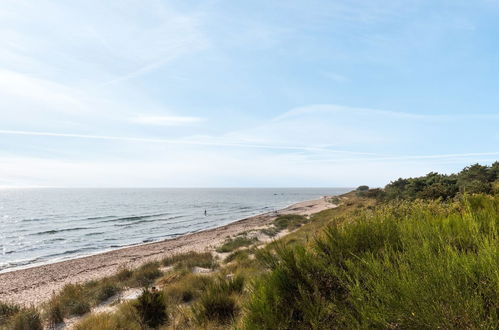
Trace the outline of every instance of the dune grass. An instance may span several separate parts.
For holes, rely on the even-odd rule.
[[[159,271],[160,263],[149,263],[135,270],[123,269],[114,276],[98,281],[65,287],[51,302],[46,310],[53,320],[84,312],[126,287],[156,286],[159,290],[153,300],[142,295],[142,312],[138,308],[141,299],[121,303],[113,313],[89,314],[78,323],[75,329],[143,329],[152,327],[162,329],[353,329],[368,328],[431,329],[438,328],[495,329],[499,321],[499,196],[483,195],[466,195],[452,201],[382,201],[352,193],[339,197],[340,207],[314,214],[310,218],[287,216],[277,218],[272,228],[277,230],[290,229],[291,233],[264,246],[256,246],[256,241],[246,233],[227,240],[218,251],[231,252],[220,264],[210,253],[193,252],[171,256],[162,261],[161,265],[174,267],[166,275]],[[0,304],[0,326],[19,324],[21,330],[26,322],[36,321],[36,310],[30,310],[7,304]],[[195,274],[194,267],[211,268],[213,273]],[[147,323],[157,316],[156,322]]]
[[[242,247],[247,247],[259,241],[256,237],[250,238],[245,235],[242,236],[238,236],[234,238],[230,238],[225,241],[224,244],[219,247],[216,251],[220,253],[226,253],[231,252]]]
[[[14,304],[4,303],[0,303],[0,329],[11,330],[43,330],[42,319],[39,312],[36,308],[32,307],[22,307]]]
[[[361,212],[353,221],[330,225],[321,237],[307,244],[294,246],[276,245],[263,258],[270,272],[263,275],[252,288],[253,293],[246,307],[247,312],[242,322],[245,329],[264,329],[287,328],[301,329],[346,328],[407,328],[422,329],[445,328],[475,328],[494,329],[499,323],[499,255],[498,248],[499,196],[476,195],[464,197],[460,202],[442,203],[438,201],[424,202],[420,201],[393,203]]]
[[[159,262],[151,262],[143,265],[135,270],[123,269],[119,271],[116,275],[96,281],[91,281],[81,284],[66,284],[59,293],[55,295],[43,306],[44,318],[49,325],[53,326],[61,322],[67,317],[84,315],[91,311],[92,307],[96,306],[112,297],[127,287],[146,287],[151,285],[162,273],[159,269]]]
[[[216,260],[210,252],[196,252],[192,251],[187,253],[177,254],[163,259],[162,264],[165,266],[174,266],[175,270],[185,269],[190,271],[195,267],[200,267],[205,268],[212,269],[216,268],[217,264]]]

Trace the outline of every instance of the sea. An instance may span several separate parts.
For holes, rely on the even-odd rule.
[[[4,272],[94,254],[128,246],[167,239],[228,224],[247,217],[280,209],[301,201],[316,199],[326,195],[338,195],[351,190],[351,188],[212,188],[102,189],[25,188],[21,189],[0,189],[0,272]]]

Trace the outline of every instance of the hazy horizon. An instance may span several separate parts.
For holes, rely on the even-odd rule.
[[[190,1],[74,1],[67,3],[44,0],[30,2],[6,1],[0,3],[0,37],[4,44],[0,52],[0,187],[210,187],[355,187],[359,185],[382,186],[400,177],[415,177],[433,171],[452,173],[474,163],[490,164],[499,158],[499,101],[497,71],[497,39],[499,2],[486,0],[472,2],[438,1],[290,1],[238,3],[225,1],[194,2]]]

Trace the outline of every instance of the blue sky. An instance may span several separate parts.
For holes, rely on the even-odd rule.
[[[0,9],[0,186],[148,187],[261,186],[381,186],[398,177],[422,175],[432,170],[447,173],[476,162],[487,164],[499,159],[499,19],[499,1],[487,0],[465,1],[356,1],[134,1],[38,1],[3,0]]]

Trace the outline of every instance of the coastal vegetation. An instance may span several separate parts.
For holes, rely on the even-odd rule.
[[[75,324],[76,329],[322,329],[361,329],[365,328],[398,329],[496,329],[499,322],[499,208],[498,161],[490,166],[472,165],[453,175],[429,174],[420,178],[399,179],[390,183],[383,189],[370,189],[366,185],[333,200],[338,206],[309,216],[280,215],[268,226],[257,233],[273,239],[267,244],[246,232],[228,239],[213,252],[189,252],[167,257],[159,262],[146,264],[137,269],[123,269],[115,275],[98,281],[66,286],[46,304],[38,309],[0,303],[0,329],[32,329],[25,324],[52,326],[75,315],[85,315]],[[117,300],[102,312],[88,312],[127,288],[143,288],[138,297],[130,300]],[[287,235],[276,237],[277,233],[285,231]]]

